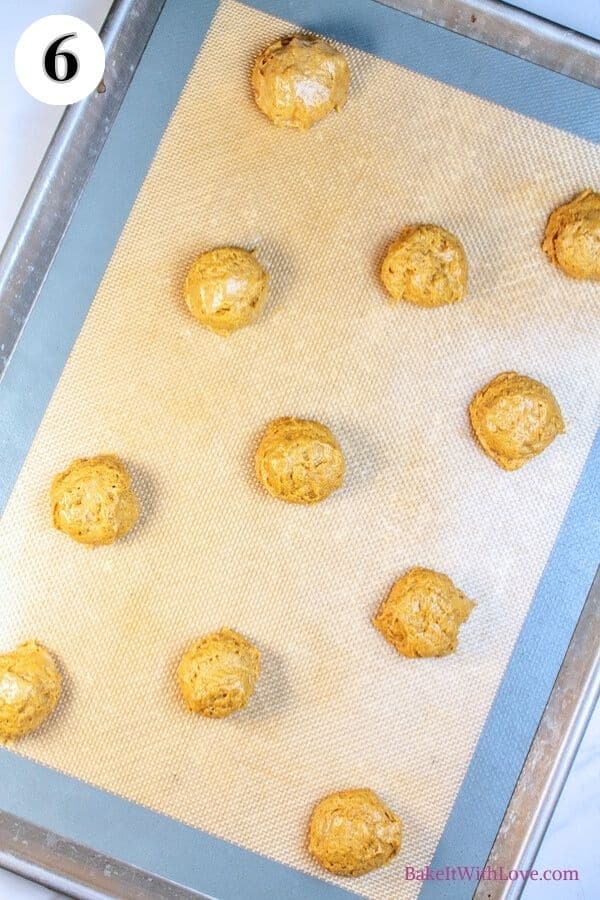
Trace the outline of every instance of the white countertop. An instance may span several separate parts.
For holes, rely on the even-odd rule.
[[[26,26],[41,16],[56,13],[77,15],[98,29],[110,5],[110,0],[23,0],[19,4],[9,1],[0,12],[0,83],[3,87],[0,114],[0,244],[4,242],[61,114],[61,109],[44,105],[28,96],[16,81],[12,61],[16,41]],[[595,900],[600,896],[600,854],[597,849],[600,830],[600,709],[597,709],[587,731],[535,863],[538,869],[578,869],[578,882],[528,882],[523,895],[525,900]],[[600,39],[600,2],[596,0],[521,0],[517,5]],[[0,869],[0,900],[47,900],[58,895]]]

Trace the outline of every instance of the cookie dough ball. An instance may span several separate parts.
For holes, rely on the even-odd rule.
[[[223,718],[245,707],[253,694],[260,671],[260,651],[240,634],[225,627],[219,631],[204,636],[191,645],[182,658],[177,670],[177,677],[181,693],[189,710],[209,718]]]
[[[400,849],[402,837],[402,823],[372,790],[363,788],[340,791],[325,797],[315,807],[309,825],[309,851],[316,861],[334,875],[358,876],[367,873],[388,863]]]
[[[50,715],[58,703],[61,692],[62,680],[60,672],[49,652],[35,641],[29,641],[21,644],[13,651],[0,655],[0,741],[4,742],[20,737],[37,729]]]
[[[475,395],[469,407],[470,420],[474,434],[486,454],[505,470],[516,470],[545,450],[557,435],[564,432],[565,428],[560,409],[551,391],[541,382],[515,372],[505,372],[498,375],[486,386]]]
[[[277,498],[291,503],[310,504],[322,501],[342,484],[345,470],[344,458],[340,446],[331,432],[326,426],[316,421],[284,417],[273,421],[269,424],[261,440],[256,453],[256,472],[258,478],[268,493]]]
[[[582,192],[569,202],[560,206],[551,213],[547,223],[542,248],[552,263],[569,276],[576,279],[600,280],[600,195],[588,189]]]
[[[252,72],[252,86],[257,106],[275,125],[306,129],[332,111],[341,109],[346,100],[350,77],[349,68],[344,55],[322,39],[308,36],[296,36],[276,41],[264,50],[256,60]]]
[[[475,604],[456,587],[448,576],[428,569],[416,567],[409,570],[396,582],[372,622],[385,638],[398,652],[407,657],[438,657],[454,652],[457,646],[459,629],[469,616]]]
[[[426,224],[406,226],[389,247],[381,267],[381,279],[386,290],[394,301],[405,301],[423,307],[435,307],[461,301],[467,293],[468,268],[466,255],[462,244],[454,235],[437,225]]]
[[[187,275],[184,291],[186,304],[194,317],[202,324],[217,334],[226,335],[249,324],[257,318],[263,307],[267,296],[269,277],[257,260],[253,252],[233,247],[222,247],[201,254],[193,263]]]
[[[139,510],[137,499],[131,487],[131,477],[122,462],[115,455],[100,455],[95,457],[75,459],[66,470],[55,477],[52,483],[50,493],[53,522],[54,526],[80,543],[91,545],[103,545],[110,544],[130,531],[138,520]]]

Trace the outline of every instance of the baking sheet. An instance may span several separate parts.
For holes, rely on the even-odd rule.
[[[4,588],[16,599],[17,615],[2,635],[6,644],[32,633],[56,649],[70,675],[70,696],[52,725],[20,746],[29,756],[311,872],[301,841],[311,804],[324,790],[364,782],[380,791],[406,820],[405,864],[425,863],[435,847],[594,434],[598,380],[593,363],[599,328],[591,286],[572,284],[548,267],[537,246],[547,210],[593,179],[599,148],[357,51],[348,51],[355,76],[352,99],[343,114],[306,136],[270,129],[248,97],[247,72],[253,53],[290,26],[228,1],[217,16],[14,492],[2,525]],[[49,529],[45,484],[72,456],[106,450],[120,453],[132,464],[146,508],[143,524],[125,543],[89,553]],[[471,394],[500,368],[517,368],[549,382],[563,406],[569,434],[522,473],[503,474],[481,455],[469,437],[465,409]],[[316,510],[289,509],[261,496],[252,478],[251,456],[258,432],[269,417],[289,412],[320,417],[341,437],[351,471],[346,490]],[[454,659],[410,662],[398,659],[367,623],[396,574],[415,562],[440,567],[479,602]],[[439,221],[462,236],[472,264],[471,296],[463,307],[429,312],[387,307],[375,277],[377,257],[396,229],[414,219]],[[194,635],[226,622],[255,638],[266,653],[265,672],[253,708],[227,723],[199,723],[180,710],[170,679],[179,652]],[[259,325],[224,342],[203,332],[186,317],[178,295],[185,268],[199,249],[231,241],[256,248],[273,275],[272,301]],[[353,885],[370,896],[398,896],[401,862]]]

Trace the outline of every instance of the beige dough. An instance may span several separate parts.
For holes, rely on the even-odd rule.
[[[511,372],[505,372],[498,375],[486,386],[475,395],[469,407],[470,420],[474,434],[485,452],[504,470],[515,470],[545,450],[557,435],[566,431],[559,406],[551,391],[542,383],[526,376]]]
[[[20,737],[37,729],[50,715],[56,706],[60,697],[62,682],[61,674],[49,652],[35,641],[29,641],[21,644],[13,651],[0,655],[0,741],[5,742]]]
[[[314,808],[309,827],[309,851],[316,861],[330,872],[337,875],[356,876],[367,873],[388,863],[400,850],[402,838],[402,823],[371,789],[359,788],[334,793],[323,798]]]
[[[226,335],[249,324],[257,318],[263,308],[268,292],[269,276],[259,263],[253,252],[233,247],[221,247],[201,254],[194,262],[188,272],[184,289],[185,301],[192,315],[205,326],[217,334]]]
[[[77,459],[72,462],[67,470],[57,475],[53,480],[50,491],[53,525],[78,542],[90,545],[100,545],[109,544],[128,533],[138,520],[139,510],[137,499],[131,487],[131,477],[122,462],[115,455],[101,455],[94,457]]]
[[[348,64],[343,54],[322,39],[304,35],[278,40],[265,49],[255,61],[251,79],[256,103],[260,110],[276,125],[307,129],[333,110],[340,110],[346,101],[350,75]]]
[[[240,634],[226,627],[221,630],[204,636],[192,644],[184,654],[177,669],[177,678],[182,696],[189,710],[209,718],[223,718],[245,707],[253,693],[260,673],[260,651]]]
[[[423,307],[435,307],[461,301],[467,293],[468,269],[466,254],[458,238],[438,225],[425,224],[406,226],[389,247],[381,267],[381,280],[388,293],[394,301],[404,301]]]
[[[325,425],[315,421],[285,417],[271,421],[259,444],[256,454],[256,474],[263,486],[273,497],[293,503],[310,504],[322,501],[343,483],[345,464],[340,446],[331,432]]]
[[[580,193],[569,202],[560,206],[551,213],[546,228],[542,248],[552,263],[569,276],[576,279],[585,279],[600,280],[600,195],[588,189]]]
[[[459,628],[468,618],[475,604],[456,587],[448,576],[428,569],[416,567],[406,572],[395,584],[372,622],[385,638],[398,652],[407,657],[438,657],[454,652],[457,647]]]

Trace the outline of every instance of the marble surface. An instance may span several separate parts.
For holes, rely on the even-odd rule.
[[[533,13],[539,16],[555,22],[590,36],[600,39],[600,3],[596,0],[504,0],[511,5]]]
[[[36,18],[53,13],[78,15],[97,29],[111,4],[108,0],[24,0],[20,3],[3,3],[0,13],[0,83],[3,87],[0,114],[0,243],[4,242],[62,112],[59,108],[45,106],[29,97],[16,81],[12,63],[14,47],[22,30]],[[523,894],[524,900],[596,900],[600,895],[600,857],[598,838],[600,831],[600,707],[592,718],[535,862],[536,869],[578,869],[580,879],[575,882],[528,882]],[[521,0],[517,5],[600,39],[600,3],[596,0]],[[0,900],[48,900],[60,895],[0,869]]]

